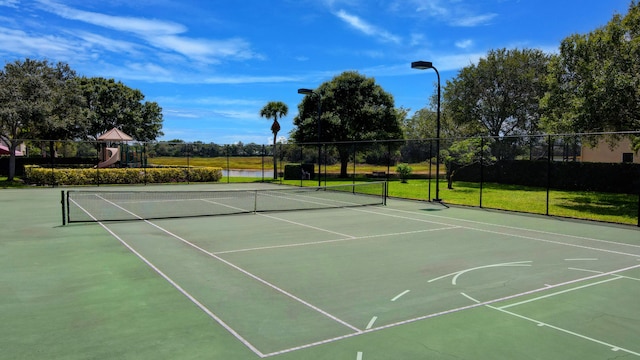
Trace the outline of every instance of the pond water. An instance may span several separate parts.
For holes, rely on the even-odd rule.
[[[248,177],[263,178],[263,170],[228,170],[222,169],[223,178],[228,176],[233,177]],[[269,170],[265,169],[264,172],[264,178],[273,178],[273,170]]]

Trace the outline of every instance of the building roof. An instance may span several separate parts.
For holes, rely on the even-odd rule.
[[[97,140],[112,141],[131,141],[134,139],[133,138],[120,130],[116,128],[114,128],[99,136]]]

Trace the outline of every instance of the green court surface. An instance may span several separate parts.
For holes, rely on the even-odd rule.
[[[391,199],[384,205],[315,210],[271,212],[187,218],[62,224],[61,189],[0,189],[1,218],[0,257],[0,357],[4,359],[355,359],[640,359],[640,232],[637,227],[617,226]],[[247,189],[279,186],[249,183],[175,186],[117,187],[117,190],[149,190],[158,191]],[[178,202],[148,205],[181,210]],[[114,190],[110,187],[83,190]]]

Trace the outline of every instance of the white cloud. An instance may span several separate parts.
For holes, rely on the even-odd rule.
[[[151,36],[146,39],[154,46],[163,49],[171,50],[206,63],[218,62],[220,58],[225,58],[230,57],[240,59],[249,59],[255,56],[249,49],[249,44],[245,41],[241,39],[217,40],[197,39],[168,35],[166,36]]]
[[[82,40],[84,45],[93,48],[102,48],[114,53],[118,53],[141,54],[137,49],[137,45],[131,42],[116,40],[99,35],[84,31],[76,31],[68,34],[71,36],[76,36]]]
[[[229,75],[225,76],[217,76],[205,78],[203,82],[209,84],[240,84],[263,83],[271,83],[294,82],[300,82],[302,79],[292,76],[238,76]]]
[[[424,35],[424,34],[413,33],[411,36],[410,45],[413,46],[424,46],[426,41]]]
[[[455,46],[459,48],[464,49],[468,48],[473,45],[473,41],[469,39],[464,40],[456,41]]]
[[[431,17],[457,27],[473,27],[487,24],[498,15],[494,13],[479,13],[473,9],[473,6],[468,5],[469,2],[465,0],[452,1],[446,0],[431,0],[426,2],[421,0],[413,0],[409,3],[416,7],[414,11],[426,14]]]
[[[451,24],[455,26],[466,27],[476,27],[474,26],[484,25],[488,23],[497,16],[497,14],[491,13],[489,14],[475,15],[473,16],[461,17],[452,21],[451,20]]]
[[[37,0],[43,5],[45,10],[67,19],[79,21],[101,27],[133,34],[145,40],[149,45],[161,50],[174,52],[196,61],[204,63],[216,63],[225,58],[244,60],[254,58],[261,58],[251,50],[249,43],[241,39],[225,39],[221,40],[192,38],[182,35],[189,30],[186,26],[173,22],[154,19],[148,19],[135,17],[115,16],[75,9],[49,0]]]
[[[446,17],[450,15],[450,10],[447,8],[441,5],[439,0],[434,0],[436,1],[418,2],[416,10],[418,12],[426,12],[430,15],[436,17]]]
[[[76,43],[67,41],[68,39],[50,35],[41,36],[29,34],[21,30],[17,30],[0,27],[0,42],[2,46],[0,49],[0,53],[6,52],[29,56],[35,55],[50,57],[55,56],[62,59],[66,59],[71,57],[77,53],[78,48]]]
[[[45,10],[67,19],[80,21],[102,27],[109,28],[116,30],[131,32],[143,36],[147,35],[153,36],[183,33],[187,31],[186,27],[177,23],[158,20],[152,20],[140,18],[107,15],[94,12],[79,10],[48,0],[38,0],[39,3],[43,5]]]
[[[335,14],[337,17],[352,27],[369,36],[375,37],[384,42],[400,43],[401,38],[385,30],[377,28],[376,26],[372,25],[361,19],[358,16],[352,15],[343,10],[338,10]]]
[[[200,118],[201,114],[196,114],[192,111],[188,110],[184,110],[164,109],[163,107],[163,115],[166,116],[191,119],[196,119]]]
[[[481,58],[486,57],[486,53],[464,53],[466,54],[461,54],[441,56],[437,57],[435,61],[439,64],[438,69],[441,71],[453,71],[461,69],[468,66],[472,64],[477,64]]]

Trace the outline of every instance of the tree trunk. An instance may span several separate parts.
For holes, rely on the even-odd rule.
[[[273,147],[273,162],[274,170],[273,174],[274,180],[277,180],[278,178],[277,165],[277,146],[276,142],[277,138],[277,133],[274,132]]]
[[[10,150],[9,164],[9,168],[8,181],[13,181],[15,174],[15,152],[14,150]]]
[[[49,145],[50,161],[51,167],[54,168],[55,156],[55,145],[54,141],[49,141]]]
[[[15,154],[17,148],[19,144],[13,141],[9,141],[9,164],[8,181],[13,181],[13,180],[15,176],[15,165],[16,161]]]
[[[447,188],[450,190],[454,189],[453,188],[453,177],[455,173],[455,171],[450,171],[452,172],[447,171]]]
[[[347,178],[348,176],[347,171],[349,159],[349,154],[350,156],[349,149],[345,146],[339,145],[338,147],[338,151],[340,159],[341,166],[340,169],[340,177],[343,178]]]

